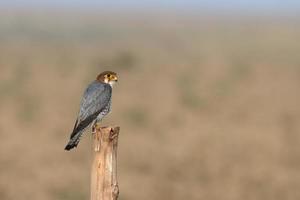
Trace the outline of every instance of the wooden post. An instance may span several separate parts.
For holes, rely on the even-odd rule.
[[[117,154],[118,138],[120,127],[99,127],[101,128],[96,127],[96,131],[93,135],[93,159],[91,173],[91,200],[117,200],[119,191],[117,180]]]

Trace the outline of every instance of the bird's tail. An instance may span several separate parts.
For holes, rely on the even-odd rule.
[[[70,150],[75,147],[77,147],[78,144],[80,140],[81,135],[82,137],[83,131],[80,131],[75,134],[72,134],[72,135],[68,143],[65,147],[65,150],[69,151]]]

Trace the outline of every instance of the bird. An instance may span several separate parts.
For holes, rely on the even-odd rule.
[[[101,121],[106,115],[110,113],[111,109],[112,89],[114,85],[118,80],[117,73],[110,71],[104,71],[97,76],[95,80],[88,85],[84,92],[81,100],[79,112],[72,132],[69,141],[65,147],[65,150],[69,151],[77,146],[80,140],[80,138],[86,129],[91,125],[93,130],[97,123]]]

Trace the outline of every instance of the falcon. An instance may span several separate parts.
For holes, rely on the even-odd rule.
[[[112,89],[114,84],[118,81],[117,74],[111,71],[105,71],[100,73],[94,81],[89,84],[84,93],[81,102],[78,116],[76,120],[75,124],[68,143],[64,149],[68,151],[77,146],[80,140],[80,138],[86,129],[93,123],[92,129],[94,129],[96,124],[102,120],[111,110],[111,105]]]

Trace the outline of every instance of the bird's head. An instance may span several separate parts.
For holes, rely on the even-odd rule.
[[[118,78],[116,73],[111,71],[105,71],[101,73],[97,76],[97,79],[98,81],[103,83],[110,84],[112,87],[118,80]]]

